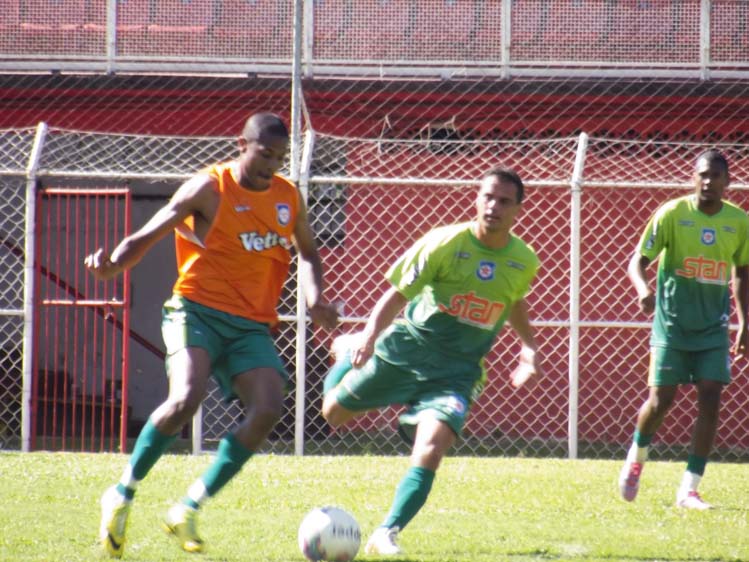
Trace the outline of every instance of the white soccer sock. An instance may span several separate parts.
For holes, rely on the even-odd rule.
[[[634,441],[628,451],[627,458],[627,462],[634,462],[643,463],[647,460],[648,456],[649,448],[648,446],[643,447],[639,447]]]
[[[141,481],[135,479],[132,474],[132,468],[129,463],[124,470],[119,483],[124,487],[134,491],[136,490],[140,482]]]
[[[192,484],[188,490],[187,495],[188,498],[193,501],[200,507],[206,501],[209,496],[205,486],[202,480],[198,479]]]
[[[696,491],[701,480],[702,476],[685,470],[679,490],[680,495],[685,495],[691,491]]]

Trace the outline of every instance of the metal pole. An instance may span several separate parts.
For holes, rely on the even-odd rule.
[[[192,437],[191,442],[193,455],[198,455],[202,453],[202,420],[203,408],[201,403],[192,419],[192,424],[191,431]]]
[[[700,76],[702,80],[708,80],[710,71],[709,69],[711,60],[711,35],[710,31],[711,25],[711,8],[712,0],[701,0],[699,41],[700,43]]]
[[[301,86],[302,49],[304,4],[304,0],[295,0],[294,13],[293,65],[291,91],[291,157],[290,167],[292,180],[299,183],[301,170],[302,116],[303,96]],[[297,271],[296,367],[295,373],[296,383],[295,426],[295,454],[301,456],[304,452],[304,420],[305,398],[306,362],[306,322],[307,310],[302,283],[298,266]],[[301,193],[303,201],[307,201],[306,184]],[[304,176],[309,177],[309,169]]]
[[[304,75],[308,78],[312,76],[312,65],[314,53],[314,0],[304,0],[303,33],[304,40],[303,43],[303,56],[305,63]]]
[[[299,285],[297,291],[298,307],[299,313],[297,317],[296,358],[296,389],[295,412],[295,454],[299,456],[304,455],[305,429],[306,388],[306,301]],[[309,128],[305,134],[305,140],[301,160],[301,171],[299,183],[300,190],[305,201],[307,200],[310,173],[315,140],[314,132]]]
[[[291,89],[290,144],[290,174],[292,181],[297,182],[299,178],[300,162],[300,150],[302,130],[302,101],[301,78],[302,58],[303,54],[302,43],[304,31],[303,26],[304,0],[294,0],[294,24],[292,66]]]
[[[32,392],[35,361],[34,338],[36,305],[35,300],[35,285],[36,203],[36,191],[37,173],[48,128],[45,122],[40,122],[37,127],[35,136],[26,171],[26,195],[24,248],[25,254],[24,279],[24,310],[22,396],[22,426],[21,431],[22,451],[27,452],[31,450],[31,423],[33,414],[32,409]]]
[[[107,0],[106,33],[106,68],[107,74],[113,74],[115,70],[115,66],[117,39],[117,14],[118,4],[117,0]]]
[[[512,0],[502,0],[501,11],[500,34],[500,43],[501,47],[500,56],[500,79],[506,79],[510,76],[511,36],[511,24]]]
[[[578,453],[579,353],[580,307],[580,263],[581,197],[583,178],[583,172],[588,141],[588,134],[580,133],[574,167],[570,184],[571,190],[571,214],[570,218],[571,226],[570,255],[571,266],[570,279],[570,299],[569,372],[568,445],[569,449],[568,455],[570,459],[577,459]]]

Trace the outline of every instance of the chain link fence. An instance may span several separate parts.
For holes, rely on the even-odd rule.
[[[341,304],[342,325],[333,334],[308,326],[303,337],[303,365],[297,363],[296,287],[294,271],[280,305],[282,322],[275,341],[289,371],[305,379],[305,393],[300,395],[292,384],[283,417],[264,450],[287,454],[300,449],[307,454],[348,453],[405,453],[407,449],[395,432],[397,408],[371,413],[334,432],[319,415],[322,381],[330,363],[329,345],[336,334],[359,330],[386,285],[384,270],[406,248],[432,226],[470,219],[473,215],[476,181],[489,166],[501,164],[520,169],[529,191],[515,232],[536,248],[543,266],[529,299],[548,374],[534,389],[513,390],[508,381],[520,345],[509,330],[503,333],[488,360],[489,384],[476,404],[456,453],[567,456],[573,446],[579,456],[606,458],[617,457],[630,438],[636,412],[646,393],[648,318],[641,316],[625,276],[625,266],[648,216],[662,202],[689,189],[692,166],[705,144],[637,141],[592,137],[586,147],[579,207],[580,223],[572,219],[575,199],[573,172],[581,138],[502,141],[406,141],[343,137],[315,134],[309,174],[303,174],[302,187],[308,190],[310,214],[327,272],[328,298]],[[232,138],[163,138],[77,132],[51,128],[37,170],[43,184],[65,177],[83,177],[103,184],[139,163],[138,176],[180,179],[175,171],[195,162],[220,160],[233,157]],[[19,373],[23,258],[23,183],[18,175],[23,158],[18,158],[19,167],[2,172],[18,184],[18,200],[7,212],[14,230],[5,235],[3,259],[8,273],[0,283],[3,295],[16,310],[8,316],[8,345],[6,373]],[[734,370],[736,381],[727,391],[723,425],[717,441],[718,455],[725,459],[744,458],[749,447],[745,364],[738,363]],[[687,390],[676,405],[657,442],[655,454],[670,458],[683,454],[689,441],[695,396]],[[211,448],[242,417],[237,405],[226,405],[214,387],[203,405],[199,447]],[[747,208],[749,145],[723,146],[734,169],[731,199]],[[18,376],[2,384],[2,392],[16,398],[2,401],[6,433],[17,433],[21,415]],[[19,146],[29,148],[29,142],[14,142],[32,134],[6,130],[0,160],[11,162]],[[573,319],[570,296],[579,269],[579,319]],[[580,258],[575,267],[571,243],[580,239]],[[579,341],[572,340],[571,326],[579,328]],[[138,154],[138,158],[123,162],[123,155]],[[572,365],[571,346],[579,350]]]
[[[429,227],[472,217],[473,184],[488,167],[501,163],[516,167],[529,185],[528,201],[516,231],[538,250],[544,266],[529,298],[550,374],[536,389],[513,391],[506,381],[519,346],[509,331],[503,334],[490,358],[491,382],[475,407],[458,454],[578,455],[599,458],[620,456],[632,432],[636,410],[644,398],[649,319],[640,316],[624,268],[646,218],[661,201],[688,190],[694,156],[714,145],[728,154],[734,177],[730,197],[746,209],[749,118],[747,2],[740,0],[298,0],[290,3],[271,0],[54,0],[0,1],[5,14],[0,26],[0,184],[3,193],[0,256],[0,443],[18,448],[22,421],[26,172],[37,122],[51,125],[36,174],[41,188],[76,182],[96,187],[140,183],[134,211],[166,198],[179,182],[202,166],[235,156],[235,138],[247,113],[262,108],[288,117],[294,131],[315,132],[304,140],[297,134],[285,170],[302,169],[300,184],[308,192],[310,215],[326,266],[330,300],[341,302],[344,323],[334,334],[306,327],[304,350],[297,345],[297,309],[294,271],[283,298],[277,344],[290,372],[305,375],[304,402],[291,387],[284,416],[265,450],[322,454],[333,452],[406,452],[394,433],[395,410],[372,414],[338,431],[329,430],[319,415],[321,380],[330,363],[328,348],[333,335],[358,329],[384,288],[384,268]],[[726,396],[716,454],[724,460],[747,457],[746,366],[737,362]],[[681,397],[658,436],[654,454],[672,458],[686,452],[695,398],[690,390]],[[197,446],[209,448],[242,416],[237,408],[223,404],[213,389],[203,408]],[[578,198],[572,184],[579,133],[590,135]],[[160,365],[160,340],[136,350]],[[313,154],[308,169],[301,158],[306,147]],[[135,285],[136,303],[148,288]]]
[[[0,227],[0,289],[0,405],[0,447],[11,444],[20,436],[21,430],[22,383],[20,375],[22,368],[22,355],[21,344],[23,339],[24,311],[23,303],[24,271],[24,233],[25,183],[22,178],[0,176],[0,188],[3,194],[3,199],[0,203],[0,212],[4,218]]]

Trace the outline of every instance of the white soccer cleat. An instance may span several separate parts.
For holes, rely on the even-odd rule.
[[[105,491],[101,498],[101,507],[100,542],[107,555],[114,558],[121,558],[124,551],[125,535],[127,523],[131,505],[131,501],[126,499],[116,490],[116,486],[112,486]]]
[[[713,509],[714,506],[704,501],[701,497],[698,492],[694,490],[691,490],[685,493],[679,492],[677,496],[676,506],[681,508],[697,510],[706,510]]]
[[[403,553],[396,541],[397,535],[400,529],[397,527],[388,528],[384,527],[378,527],[373,533],[367,543],[365,550],[366,554],[394,555]]]
[[[633,501],[638,493],[640,476],[643,468],[643,463],[627,461],[622,468],[619,478],[619,486],[621,497],[626,501]]]
[[[335,337],[331,345],[331,351],[334,361],[338,361],[344,358],[344,357],[360,339],[362,335],[361,331],[344,334]]]

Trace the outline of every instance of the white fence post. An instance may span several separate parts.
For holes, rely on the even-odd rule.
[[[709,80],[711,57],[711,8],[712,0],[701,0],[699,41],[700,47],[699,51],[700,63],[700,76],[702,80]]]
[[[580,133],[571,182],[571,199],[570,222],[571,227],[570,246],[570,304],[569,362],[568,367],[569,389],[568,425],[568,458],[573,459],[578,457],[579,352],[580,294],[580,223],[581,195],[583,174],[588,138],[587,133]]]
[[[511,39],[511,22],[512,0],[502,0],[501,11],[500,37],[501,45],[500,57],[501,57],[500,63],[501,71],[500,76],[503,80],[509,78],[510,73]]]
[[[202,453],[202,445],[203,433],[202,429],[203,413],[203,408],[201,404],[192,419],[192,455],[198,455]]]
[[[303,105],[303,95],[301,87],[302,75],[303,42],[304,34],[303,21],[305,4],[304,0],[295,0],[294,7],[294,29],[291,96],[291,135],[290,162],[291,178],[300,187],[302,199],[306,204],[308,197],[308,192],[306,188],[306,180],[304,187],[300,183],[303,157],[301,153],[302,141],[303,119],[302,111]],[[296,455],[303,455],[304,449],[304,427],[306,358],[306,324],[307,308],[298,263],[297,270],[297,290],[295,376],[297,388],[296,393],[295,418],[295,438],[294,449]],[[307,165],[311,166],[311,151]],[[309,176],[308,169],[304,174],[307,180]]]
[[[115,72],[117,52],[117,22],[118,0],[107,0],[106,9],[106,71],[109,75]]]
[[[22,427],[21,431],[22,451],[27,452],[31,450],[31,437],[32,393],[34,358],[34,312],[35,282],[36,208],[36,191],[37,173],[48,128],[46,123],[40,122],[37,127],[34,141],[27,166],[26,173],[27,182],[26,193],[24,250],[25,254],[24,277],[24,320],[23,343],[22,408]]]
[[[296,381],[295,414],[294,445],[295,455],[299,456],[304,455],[305,430],[306,390],[306,363],[307,359],[306,348],[306,301],[302,290],[301,283],[297,283],[297,301],[299,313],[297,318],[296,333],[296,369],[295,373]],[[306,202],[309,190],[309,182],[310,172],[314,150],[315,136],[312,130],[308,129],[305,134],[305,139],[301,159],[301,167],[299,181],[299,188]]]

